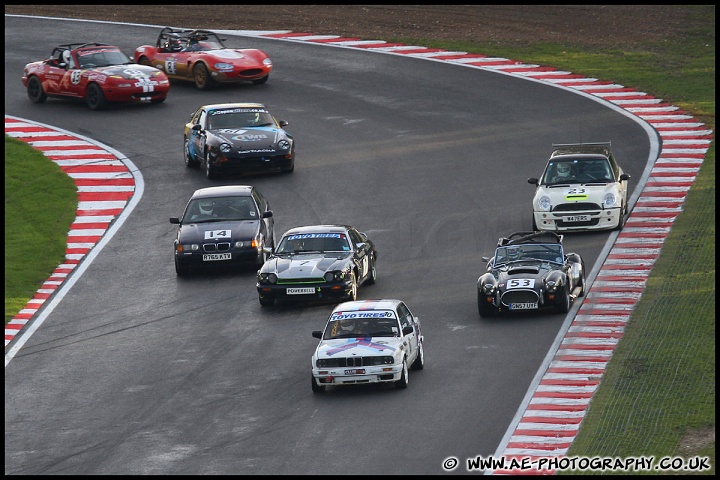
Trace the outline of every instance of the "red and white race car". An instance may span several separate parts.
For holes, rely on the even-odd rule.
[[[23,70],[22,82],[32,103],[44,103],[48,97],[56,97],[84,99],[91,110],[100,110],[112,102],[137,103],[160,103],[166,100],[170,87],[169,79],[163,71],[143,65],[134,64],[130,58],[116,46],[99,43],[77,43],[57,45],[48,59],[27,64]]]
[[[248,81],[258,85],[266,82],[272,69],[272,61],[266,53],[260,50],[247,48],[241,49],[226,48],[221,38],[214,32],[207,30],[180,30],[166,27],[161,30],[155,45],[142,45],[135,50],[134,58],[137,63],[152,66],[162,70],[172,79],[193,81],[198,89],[207,90],[219,83],[236,83]]]

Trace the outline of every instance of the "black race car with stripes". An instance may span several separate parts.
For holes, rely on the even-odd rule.
[[[257,273],[257,288],[260,305],[265,306],[272,306],[276,300],[285,301],[289,300],[296,301],[357,300],[359,286],[366,284],[374,284],[376,280],[376,262],[378,254],[374,244],[364,233],[349,225],[313,225],[293,228],[285,232],[272,254]]]
[[[562,244],[563,236],[553,232],[534,231],[530,232],[516,232],[507,237],[500,237],[493,258],[481,257],[487,264],[487,272],[480,276],[477,282],[477,294],[479,316],[486,317],[502,312],[536,310],[549,307],[560,313],[567,313],[575,299],[585,294],[585,269],[583,260],[578,253],[565,253]]]

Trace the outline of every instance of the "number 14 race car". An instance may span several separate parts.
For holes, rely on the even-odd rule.
[[[51,97],[84,99],[91,110],[102,110],[109,102],[140,103],[160,103],[166,100],[171,85],[166,74],[156,68],[132,63],[129,57],[117,47],[101,43],[76,43],[55,46],[49,59],[28,63],[23,70],[22,83],[27,89],[28,96],[33,103],[42,103]]]
[[[564,253],[562,242],[563,236],[552,232],[536,231],[532,232],[517,232],[499,239],[493,258],[481,257],[487,264],[487,271],[477,281],[478,310],[481,317],[487,317],[498,313],[510,311],[535,310],[551,306],[556,312],[567,313],[575,299],[584,295],[586,282],[584,263],[580,255],[576,253]]]

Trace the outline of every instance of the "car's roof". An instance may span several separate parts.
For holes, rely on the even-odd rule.
[[[367,299],[365,300],[361,300],[344,302],[338,305],[333,309],[333,313],[343,311],[357,311],[380,310],[394,310],[401,302],[401,300],[395,299]]]
[[[285,232],[284,236],[289,235],[293,235],[301,233],[345,233],[349,226],[345,225],[311,225],[309,226],[301,226],[292,228]]]
[[[554,149],[551,155],[551,158],[562,155],[574,155],[583,154],[600,155],[607,158],[612,155],[610,148],[612,142],[595,142],[591,143],[563,144],[553,144]]]
[[[197,190],[193,193],[192,198],[200,198],[224,196],[250,196],[253,188],[252,186],[242,185],[229,185],[225,186],[219,186],[202,188]]]
[[[202,108],[209,110],[212,109],[222,109],[245,108],[259,108],[266,109],[265,105],[260,103],[254,103],[243,102],[239,103],[230,103],[214,104],[204,105]]]

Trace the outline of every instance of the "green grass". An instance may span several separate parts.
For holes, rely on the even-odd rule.
[[[638,457],[709,456],[712,469],[706,474],[715,474],[715,148],[713,141],[696,181],[655,265],[644,293],[615,352],[568,456]],[[387,41],[486,54],[552,67],[632,87],[676,105],[715,131],[715,30],[714,7],[710,16],[706,6],[694,7],[708,22],[700,28],[690,29],[670,41],[628,49],[581,49],[565,45],[539,44],[508,46],[439,42],[431,40],[392,38]],[[6,322],[21,308],[62,259],[68,226],[75,213],[74,187],[55,165],[16,142],[6,140]],[[557,472],[594,474],[600,472]]]
[[[72,179],[54,163],[38,151],[30,147],[24,142],[6,136],[5,141],[5,323],[12,319],[28,302],[56,267],[64,261],[68,233],[77,207],[77,190]]]

